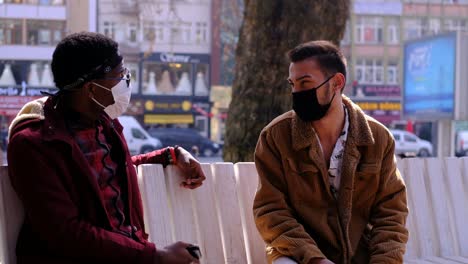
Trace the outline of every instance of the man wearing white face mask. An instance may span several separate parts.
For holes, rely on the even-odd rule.
[[[148,236],[144,229],[142,206],[134,166],[145,163],[175,164],[186,174],[186,180],[180,185],[191,189],[199,187],[205,178],[199,163],[183,148],[172,147],[132,157],[130,155],[117,117],[124,113],[129,103],[131,92],[130,74],[125,67],[116,42],[100,34],[90,33],[79,33],[68,36],[59,43],[53,55],[52,68],[55,83],[60,92],[26,104],[10,126],[8,154],[9,174],[13,186],[24,206],[26,218],[17,241],[17,263],[166,263],[185,264],[198,262],[188,251],[189,244],[179,242],[162,249],[147,241]]]

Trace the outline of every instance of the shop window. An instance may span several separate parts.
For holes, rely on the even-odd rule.
[[[191,64],[187,63],[166,63],[146,62],[143,67],[142,94],[153,95],[172,95],[191,96],[194,80],[192,75]]]
[[[196,96],[209,96],[209,66],[206,64],[198,64],[196,68],[196,74],[195,87],[194,91]]]

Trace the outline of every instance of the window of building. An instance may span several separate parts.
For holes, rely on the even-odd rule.
[[[145,41],[154,41],[156,37],[156,31],[155,22],[153,21],[145,21],[143,24],[143,37]]]
[[[1,19],[0,17],[0,45],[19,45],[23,44],[22,37],[22,25],[21,20],[5,19]]]
[[[468,21],[465,19],[446,19],[444,22],[444,27],[446,31],[453,31],[464,32],[468,32]]]
[[[440,33],[441,31],[441,24],[440,19],[436,18],[432,18],[430,19],[429,20],[429,26],[428,31],[429,35],[435,35]]]
[[[199,22],[195,23],[195,33],[196,37],[195,42],[197,44],[202,44],[207,42],[207,23],[205,22]]]
[[[27,45],[42,45],[49,46],[56,45],[61,40],[64,35],[65,29],[65,21],[57,21],[35,20],[27,20],[26,27],[27,25]]]
[[[377,44],[383,42],[383,21],[381,17],[358,17],[356,25],[356,43],[365,44]]]
[[[404,20],[404,30],[405,40],[415,39],[420,37],[423,36],[424,26],[423,20],[419,18],[411,18],[413,19],[408,19]]]
[[[137,38],[138,28],[136,23],[132,22],[131,21],[128,25],[128,40],[131,42],[137,42]]]
[[[387,78],[386,83],[389,84],[393,84],[395,85],[399,83],[399,80],[398,63],[394,61],[390,61],[387,66]]]
[[[103,23],[103,31],[102,29],[103,34],[110,38],[115,39],[116,25],[116,23],[115,22],[105,21]]]
[[[377,59],[357,59],[355,68],[356,72],[356,80],[361,84],[383,84],[384,80],[383,75],[384,77],[383,70],[383,64],[381,60]]]
[[[388,20],[387,33],[387,40],[388,44],[399,44],[399,36],[400,32],[399,27],[400,29],[400,23],[399,19],[393,18],[392,18]]]

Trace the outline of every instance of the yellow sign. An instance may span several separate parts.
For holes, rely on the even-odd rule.
[[[154,105],[153,101],[148,100],[148,101],[145,102],[145,109],[148,111],[152,111],[154,109]]]
[[[356,102],[360,107],[363,110],[372,111],[376,110],[393,111],[400,111],[401,109],[401,103],[397,102]]]
[[[152,114],[147,114],[149,115],[144,115],[144,123],[147,124],[194,124],[193,115],[164,114],[160,115]]]
[[[156,111],[161,112],[182,111],[186,112],[190,111],[192,107],[192,103],[191,102],[186,100],[181,102],[161,102],[149,100],[148,99],[145,103],[145,107],[146,111]]]
[[[182,104],[182,110],[187,111],[189,111],[192,107],[192,105],[190,101],[183,101]]]

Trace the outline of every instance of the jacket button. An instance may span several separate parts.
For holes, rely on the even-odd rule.
[[[136,226],[132,226],[133,231],[136,232],[138,231],[138,228]]]

